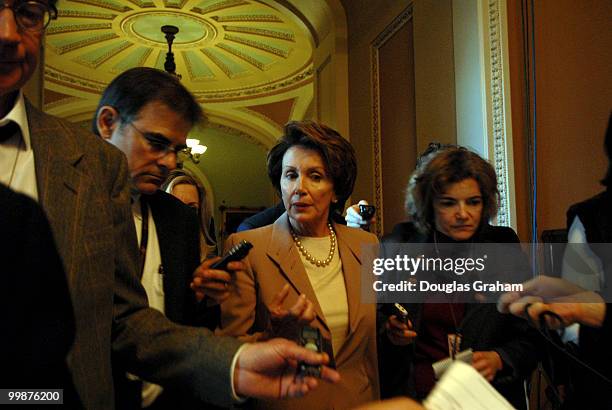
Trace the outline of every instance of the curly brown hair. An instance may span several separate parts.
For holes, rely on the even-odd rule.
[[[434,199],[443,193],[449,185],[471,178],[475,179],[479,186],[483,200],[483,210],[480,225],[497,216],[499,195],[496,173],[492,165],[477,154],[463,147],[457,146],[442,146],[439,150],[428,153],[420,159],[417,168],[411,176],[408,185],[406,195],[406,204],[407,212],[412,218],[418,229],[425,234],[431,233],[435,226],[434,207]]]
[[[331,204],[331,211],[336,212],[342,212],[345,203],[352,193],[355,183],[357,172],[355,152],[351,144],[336,131],[328,126],[312,121],[292,121],[285,125],[283,135],[280,140],[269,152],[267,158],[268,175],[279,196],[281,191],[280,184],[283,158],[288,149],[294,146],[300,146],[314,150],[321,155],[327,172],[332,177],[334,192],[339,201]]]

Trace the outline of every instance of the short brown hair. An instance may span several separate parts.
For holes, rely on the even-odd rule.
[[[440,150],[429,153],[420,159],[417,168],[411,176],[407,187],[406,204],[407,211],[420,231],[426,234],[431,232],[434,228],[434,201],[436,197],[444,192],[449,185],[471,178],[475,179],[479,186],[483,200],[483,210],[480,225],[497,215],[499,194],[497,186],[497,179],[495,171],[489,163],[477,154],[463,147],[455,146],[443,146]]]
[[[280,181],[282,170],[282,160],[288,149],[294,146],[300,146],[314,150],[321,155],[326,169],[333,181],[334,192],[339,202],[332,204],[331,209],[336,212],[342,212],[344,204],[353,191],[357,173],[355,152],[351,144],[336,131],[328,126],[312,121],[294,121],[286,124],[284,128],[284,133],[279,142],[269,152],[267,158],[268,175],[276,191],[281,194]]]

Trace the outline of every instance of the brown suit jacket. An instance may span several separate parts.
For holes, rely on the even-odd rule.
[[[237,336],[254,335],[267,329],[269,319],[267,307],[287,282],[291,285],[290,294],[285,301],[286,309],[294,304],[302,292],[315,305],[316,317],[312,325],[320,329],[324,337],[332,339],[322,311],[290,233],[287,216],[285,212],[274,224],[232,235],[228,239],[226,249],[244,239],[252,243],[254,247],[246,258],[247,270],[235,279],[230,298],[220,306],[222,311],[220,334]],[[334,359],[342,380],[337,386],[321,382],[317,389],[305,397],[274,402],[257,402],[254,406],[269,409],[340,409],[351,408],[359,404],[379,398],[376,340],[376,309],[374,304],[361,304],[361,245],[378,243],[375,236],[362,230],[335,224],[338,246],[342,263],[349,309],[349,332],[345,341]]]
[[[212,402],[225,405],[231,401],[230,368],[232,358],[240,343],[236,340],[214,338],[208,330],[174,325],[159,312],[149,308],[144,290],[138,279],[136,237],[130,207],[126,160],[122,153],[110,144],[80,128],[39,111],[28,104],[27,109],[32,145],[34,151],[39,200],[48,217],[66,273],[75,311],[76,337],[74,346],[69,356],[69,367],[82,404],[88,409],[113,409],[114,399],[111,371],[111,354],[132,373],[162,385],[181,386]]]

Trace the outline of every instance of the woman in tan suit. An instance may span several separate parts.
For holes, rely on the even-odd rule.
[[[297,313],[302,319],[307,311],[314,311],[314,320],[309,324],[319,329],[324,339],[325,349],[341,375],[341,381],[335,385],[321,383],[317,390],[304,398],[270,402],[255,402],[255,407],[270,409],[346,409],[379,398],[378,374],[376,354],[375,305],[361,303],[360,287],[361,249],[364,244],[377,245],[376,236],[361,230],[333,223],[330,214],[341,211],[354,186],[356,175],[356,163],[354,151],[350,143],[334,130],[314,122],[291,122],[285,126],[284,134],[278,144],[268,153],[268,174],[274,186],[281,196],[287,211],[271,225],[232,235],[228,238],[226,249],[244,239],[255,245],[244,262],[248,268],[233,279],[229,298],[222,305],[221,334],[257,339],[271,333],[296,338],[299,331],[285,320],[271,330],[270,310]]]

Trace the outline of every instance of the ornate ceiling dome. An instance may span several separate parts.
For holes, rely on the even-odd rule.
[[[219,101],[268,95],[272,91],[296,85],[311,74],[312,37],[302,22],[286,8],[274,1],[236,0],[63,0],[59,2],[59,19],[52,22],[47,32],[46,79],[52,82],[80,88],[97,94],[119,73],[135,66],[150,66],[162,69],[168,47],[160,27],[167,24],[179,27],[173,47],[177,68],[183,82],[202,102]]]

